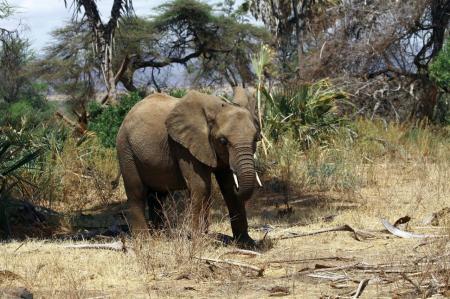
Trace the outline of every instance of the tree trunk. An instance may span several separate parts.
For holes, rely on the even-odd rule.
[[[301,71],[301,64],[303,59],[302,54],[303,54],[303,50],[301,32],[300,21],[298,11],[298,0],[292,0],[292,4],[295,22],[295,27],[296,41],[298,66],[297,70],[297,74],[300,79]]]

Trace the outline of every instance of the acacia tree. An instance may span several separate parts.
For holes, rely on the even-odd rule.
[[[97,63],[100,67],[107,90],[107,94],[102,101],[102,103],[109,101],[111,104],[115,104],[117,99],[116,79],[120,74],[121,69],[114,73],[113,65],[114,57],[114,42],[116,31],[119,25],[120,20],[125,16],[130,16],[133,12],[132,0],[114,0],[108,21],[105,24],[101,19],[96,0],[73,0],[71,6],[73,10],[74,20],[81,13],[82,7],[84,11],[82,19],[86,20],[90,27],[95,57]],[[68,1],[64,0],[66,8]]]
[[[180,64],[193,72],[196,82],[207,82],[222,83],[226,81],[233,85],[251,82],[253,74],[250,68],[251,53],[267,38],[267,33],[263,28],[259,28],[245,22],[237,15],[218,14],[210,5],[194,0],[174,0],[159,7],[155,16],[147,18],[134,16],[122,18],[120,31],[115,35],[115,50],[111,65],[114,75],[112,85],[122,84],[128,91],[140,91],[140,86],[134,80],[139,70],[146,76],[174,64]],[[39,64],[42,76],[56,91],[70,96],[73,112],[79,120],[79,127],[85,128],[89,117],[85,108],[87,102],[93,98],[93,93],[103,73],[98,62],[97,51],[91,46],[92,32],[90,22],[85,18],[77,22],[74,20],[66,26],[53,32],[53,40]],[[155,88],[157,79],[152,76]]]
[[[252,78],[250,67],[250,60],[251,54],[261,42],[267,40],[266,30],[247,23],[236,15],[216,14],[210,5],[194,0],[174,0],[160,6],[155,10],[159,13],[150,19],[135,18],[125,21],[118,38],[121,56],[125,58],[116,65],[124,70],[118,79],[130,90],[135,89],[133,75],[136,70],[145,69],[158,70],[173,64],[180,64],[195,70],[197,79],[211,79],[219,74],[234,86],[240,81],[250,82]]]
[[[3,37],[0,46],[0,99],[3,99],[5,102],[10,103],[20,100],[20,95],[25,93],[30,89],[32,84],[31,79],[31,73],[29,70],[29,65],[33,58],[30,50],[28,41],[24,39],[16,32],[14,33],[10,32],[8,35]]]
[[[13,30],[8,30],[4,28],[0,28],[0,100],[10,103],[20,100],[25,93],[29,93],[32,88],[32,75],[29,70],[29,66],[34,57],[30,49],[28,40],[22,37],[18,28]],[[0,2],[0,20],[10,17],[14,13],[14,9],[4,0]]]
[[[37,63],[39,71],[42,74],[41,79],[45,80],[53,90],[61,94],[68,96],[68,101],[77,120],[76,124],[72,122],[65,116],[60,113],[56,114],[71,124],[81,135],[87,128],[88,118],[87,103],[93,99],[95,94],[95,86],[101,76],[100,71],[96,66],[96,59],[91,46],[90,31],[89,25],[85,22],[72,22],[64,27],[53,31],[52,34],[54,41],[50,46],[46,48],[44,57]]]

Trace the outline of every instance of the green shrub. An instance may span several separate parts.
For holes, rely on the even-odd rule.
[[[8,110],[9,112],[9,116],[12,122],[16,122],[22,118],[23,117],[27,117],[31,114],[33,113],[33,108],[29,102],[22,100],[21,101],[11,104]]]
[[[29,98],[25,98],[11,104],[5,103],[1,105],[0,109],[6,112],[0,116],[0,126],[11,126],[15,128],[21,127],[27,130],[32,130],[37,127],[40,126],[51,118],[55,110],[55,106],[49,103],[41,96],[36,95]]]
[[[90,119],[88,129],[96,133],[103,146],[108,147],[115,147],[116,136],[124,118],[128,112],[135,104],[141,100],[141,98],[138,93],[131,93],[122,97],[117,105],[104,108],[97,102],[91,102],[88,108]]]
[[[429,68],[431,78],[435,81],[438,86],[446,91],[441,95],[438,98],[437,104],[434,111],[433,120],[438,123],[450,125],[450,58],[450,38],[448,38],[444,46],[439,53],[433,60]]]
[[[337,105],[338,101],[346,101],[348,97],[346,93],[333,87],[327,80],[323,80],[310,84],[306,84],[276,87],[271,93],[264,89],[262,90],[265,100],[264,125],[267,136],[276,141],[282,136],[289,132],[301,143],[303,148],[307,148],[316,143],[325,144],[329,137],[337,132],[339,128],[343,127],[347,129],[348,136],[352,137],[354,133],[350,127],[345,117],[338,115],[337,110]]]
[[[171,96],[177,98],[181,98],[185,96],[188,90],[183,88],[175,88],[170,90],[169,89],[168,94]]]
[[[439,86],[445,89],[450,90],[450,38],[448,38],[444,46],[439,53],[433,60],[429,68],[431,77]]]

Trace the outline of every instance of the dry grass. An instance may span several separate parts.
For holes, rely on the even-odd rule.
[[[68,213],[72,212],[76,212],[94,207],[97,205],[104,205],[113,203],[121,200],[125,194],[122,188],[117,192],[111,189],[111,182],[116,175],[118,170],[118,166],[115,149],[108,149],[101,146],[97,138],[93,135],[87,135],[83,142],[78,141],[70,138],[64,143],[61,150],[54,146],[48,156],[44,166],[44,176],[40,179],[46,182],[40,183],[42,196],[36,200],[39,204],[55,210]]]
[[[235,254],[223,255],[234,248],[220,245],[208,238],[200,236],[189,239],[185,234],[186,221],[181,217],[176,228],[166,233],[161,232],[148,239],[135,238],[126,243],[134,249],[134,254],[101,250],[79,250],[62,248],[67,243],[44,240],[29,240],[22,242],[9,242],[0,245],[0,271],[9,270],[17,276],[0,273],[0,289],[15,286],[25,286],[39,298],[124,298],[222,297],[233,298],[256,298],[285,295],[296,298],[349,298],[362,279],[370,279],[367,287],[360,298],[426,298],[438,293],[450,297],[450,238],[435,240],[402,239],[382,232],[375,232],[377,238],[357,241],[347,232],[338,232],[300,238],[274,241],[274,247],[254,257]],[[267,237],[274,238],[293,232],[306,232],[346,224],[361,230],[382,230],[381,217],[393,221],[406,214],[412,218],[405,229],[420,233],[450,235],[450,215],[443,214],[435,226],[423,223],[424,218],[450,205],[450,137],[431,128],[413,129],[405,126],[391,125],[387,128],[380,124],[361,122],[356,124],[360,137],[352,144],[339,138],[327,148],[313,148],[304,155],[293,145],[278,146],[278,152],[263,162],[266,189],[258,192],[248,205],[251,236],[260,239],[265,235],[261,228],[265,224],[271,224],[272,230]],[[211,231],[231,234],[223,202],[217,198],[213,209]],[[208,263],[197,258],[204,257],[236,260],[264,268],[264,275],[260,278],[252,271],[225,264]]]

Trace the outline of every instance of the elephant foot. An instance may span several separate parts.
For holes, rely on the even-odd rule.
[[[246,233],[238,236],[236,237],[235,235],[234,239],[237,243],[238,247],[242,248],[243,249],[257,249],[257,243]]]

